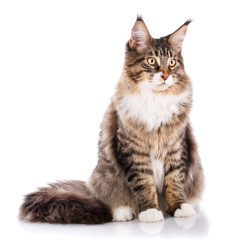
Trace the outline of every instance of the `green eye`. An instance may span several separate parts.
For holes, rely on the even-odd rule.
[[[170,67],[174,67],[176,64],[176,60],[174,59],[170,59],[169,64]]]
[[[151,57],[147,59],[149,65],[154,66],[156,62],[156,59],[152,57]]]

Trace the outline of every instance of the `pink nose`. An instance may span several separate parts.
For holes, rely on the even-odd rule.
[[[162,74],[164,75],[160,76],[162,77],[164,81],[167,80],[167,79],[169,75]]]

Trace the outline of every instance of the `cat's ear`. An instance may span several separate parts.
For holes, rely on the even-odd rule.
[[[189,22],[190,24],[192,20],[189,20],[187,21],[179,28],[173,33],[170,36],[169,34],[168,42],[172,48],[176,50],[177,51],[181,51],[182,47],[182,44],[186,34],[188,28]]]
[[[146,48],[148,47],[152,40],[152,38],[142,18],[138,17],[138,18],[133,27],[131,33],[131,38],[130,36],[129,44],[130,48],[135,50],[140,53],[141,52]]]

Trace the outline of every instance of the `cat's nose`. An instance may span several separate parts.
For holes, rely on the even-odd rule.
[[[163,74],[162,77],[164,81],[166,81],[169,75],[167,75]]]
[[[166,81],[170,74],[169,70],[167,69],[163,69],[162,71],[162,75],[161,76],[164,81]]]

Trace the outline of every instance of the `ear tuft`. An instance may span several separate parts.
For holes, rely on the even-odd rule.
[[[138,52],[142,52],[150,43],[152,38],[144,22],[140,16],[138,16],[137,20],[134,25],[131,32],[131,36],[129,41],[129,45],[130,47]]]
[[[188,25],[193,21],[190,19],[188,20],[179,28],[173,33],[169,36],[168,41],[168,42],[171,46],[173,48],[178,51],[181,51],[182,48],[182,44],[186,34],[188,27]]]
[[[143,19],[143,17],[142,16],[138,14],[137,16],[137,20],[135,21],[140,21],[144,22]]]
[[[192,19],[188,19],[183,25],[189,25],[193,20]]]

